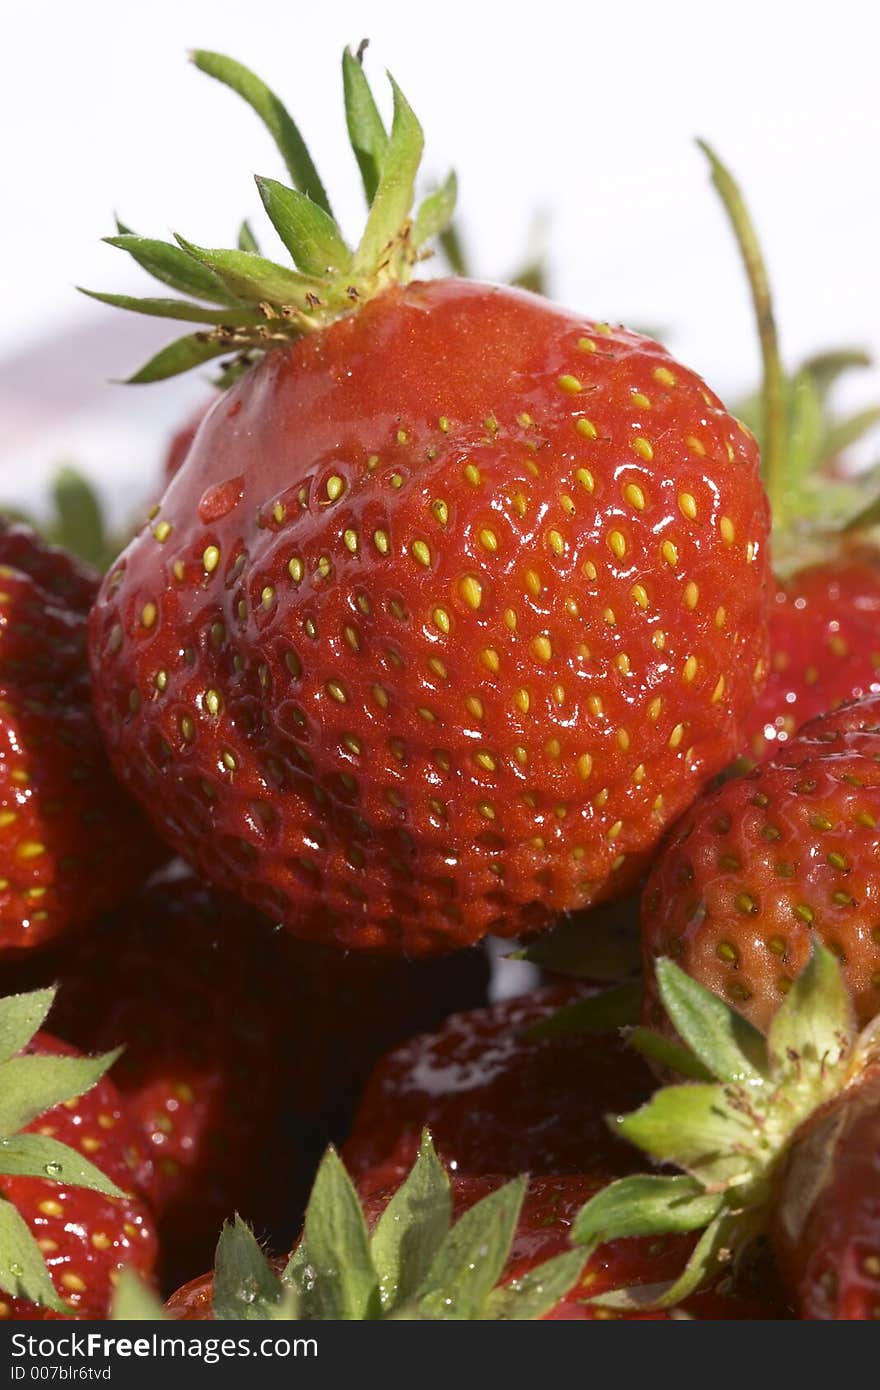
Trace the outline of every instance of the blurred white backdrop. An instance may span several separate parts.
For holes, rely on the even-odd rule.
[[[880,354],[880,188],[877,84],[878,10],[861,1],[679,0],[534,5],[449,0],[430,10],[403,3],[341,0],[325,7],[265,0],[153,0],[148,9],[114,0],[31,1],[4,12],[4,81],[0,87],[5,195],[0,240],[4,306],[0,318],[0,497],[33,502],[53,466],[70,459],[103,481],[120,512],[154,487],[163,440],[206,390],[197,378],[149,387],[108,386],[107,378],[124,376],[175,330],[173,325],[130,319],[75,295],[73,284],[149,293],[145,276],[99,238],[111,232],[114,209],[140,232],[163,235],[172,228],[205,245],[225,244],[245,212],[260,220],[252,172],[279,173],[269,138],[241,102],[187,64],[186,50],[194,45],[230,52],[278,89],[306,134],[336,207],[353,233],[362,214],[356,171],[345,137],[339,64],[342,47],[368,36],[370,75],[391,68],[426,127],[428,176],[458,169],[462,223],[480,274],[500,279],[520,261],[536,210],[548,217],[547,243],[554,297],[595,316],[661,326],[672,348],[727,397],[755,381],[758,362],[749,302],[732,242],[692,137],[711,140],[744,182],[770,264],[787,360],[831,344],[860,345]],[[880,399],[876,369],[850,381],[849,403]]]

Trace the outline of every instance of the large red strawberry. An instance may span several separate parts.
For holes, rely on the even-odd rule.
[[[346,1132],[361,1084],[381,1054],[418,1029],[435,1025],[452,1010],[483,1001],[489,969],[483,955],[468,953],[445,960],[419,963],[354,956],[292,940],[242,902],[210,889],[189,873],[177,872],[157,878],[81,941],[40,963],[41,977],[62,981],[51,1024],[59,1034],[87,1051],[125,1045],[112,1074],[148,1142],[156,1170],[150,1197],[160,1219],[163,1276],[170,1288],[209,1263],[222,1222],[236,1210],[277,1241],[290,1241],[296,1232],[314,1165],[327,1141]]]
[[[880,1013],[880,696],[873,696],[812,721],[768,762],[747,776],[730,780],[695,804],[680,823],[649,877],[643,899],[642,928],[650,1017],[655,1012],[653,959],[669,955],[700,982],[730,1000],[753,1024],[765,1028],[808,959],[814,936],[826,943],[840,961],[862,1025]]]
[[[880,421],[880,408],[866,409],[847,419],[833,418],[827,408],[828,392],[843,371],[870,363],[863,353],[842,350],[813,357],[787,379],[781,363],[767,275],[754,229],[733,176],[708,149],[714,178],[740,244],[753,295],[764,361],[764,383],[759,398],[743,404],[743,416],[753,425],[762,445],[763,471],[773,510],[773,560],[779,583],[769,612],[771,657],[767,683],[749,712],[747,753],[755,760],[770,754],[808,720],[842,703],[880,690],[880,553],[876,541],[880,468],[848,478],[838,455]]]
[[[360,1184],[387,1187],[402,1180],[414,1161],[422,1128],[428,1127],[444,1160],[458,1173],[481,1176],[487,1173],[578,1174],[626,1169],[630,1154],[606,1130],[603,1114],[610,1108],[638,1104],[651,1093],[651,1075],[641,1058],[624,1047],[613,1032],[596,1035],[566,1030],[560,1009],[591,998],[597,991],[588,985],[555,986],[451,1017],[436,1033],[418,1036],[388,1055],[377,1067],[366,1088],[344,1156]]]
[[[51,1005],[51,990],[0,1000],[4,1055],[0,1065],[0,1092],[3,1096],[3,1137],[0,1146],[0,1316],[17,1320],[58,1317],[105,1318],[120,1271],[128,1266],[149,1279],[157,1259],[157,1244],[153,1219],[144,1195],[152,1181],[152,1161],[138,1125],[115,1085],[103,1073],[113,1057],[85,1058],[44,1031],[29,1036]],[[16,1056],[14,1043],[25,1039],[24,1050]]]
[[[210,399],[176,431],[169,442],[162,466],[163,486],[167,486],[183,465],[201,422],[214,402]]]
[[[613,1129],[666,1167],[664,1173],[623,1178],[595,1196],[574,1221],[573,1240],[592,1250],[618,1235],[702,1231],[687,1263],[665,1287],[655,1288],[648,1299],[635,1287],[602,1299],[617,1309],[674,1306],[740,1263],[757,1239],[769,1236],[786,1294],[801,1318],[875,1320],[880,1313],[880,1222],[878,1218],[878,1154],[880,1143],[880,1091],[874,1023],[858,1036],[853,1006],[838,963],[827,948],[817,945],[807,966],[772,1019],[766,1035],[667,958],[658,964],[659,994],[683,1045],[673,1050],[665,1038],[642,1037],[642,1048],[667,1060],[674,1058],[690,1082],[664,1088],[636,1112],[612,1118]]]
[[[60,550],[48,546],[29,528],[0,517],[0,954],[32,947],[91,921],[97,914],[116,905],[166,855],[134,805],[127,799],[111,773],[91,708],[85,622],[97,589],[97,577]]]
[[[369,146],[356,114],[374,106],[359,65],[350,58],[346,83],[360,84],[352,119],[372,204],[362,242],[352,253],[328,213],[318,177],[281,138],[298,191],[258,180],[269,214],[301,267],[296,273],[246,251],[213,251],[122,236],[113,241],[215,308],[178,305],[177,313],[211,326],[165,350],[134,379],[145,382],[231,351],[230,391],[214,406],[155,513],[109,574],[92,616],[91,642],[99,718],[118,773],[174,846],[210,879],[241,894],[293,930],[356,947],[420,955],[546,923],[557,913],[626,891],[664,830],[736,749],[765,661],[766,513],[754,442],[699,379],[649,339],[559,309],[528,293],[453,279],[407,283],[421,245],[449,210],[449,186],[408,217],[422,132],[397,88],[391,137],[371,117]],[[202,53],[196,63],[240,90],[264,113],[281,109],[258,81],[231,61]],[[168,314],[168,303],[103,296],[126,306]]]

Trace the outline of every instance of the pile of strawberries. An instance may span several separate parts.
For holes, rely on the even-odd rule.
[[[454,211],[453,176],[412,209],[422,130],[397,84],[388,130],[357,54],[342,61],[347,121],[369,208],[359,244],[347,244],[296,124],[273,92],[233,60],[199,51],[195,65],[245,98],[273,134],[290,180],[256,179],[262,203],[293,264],[267,260],[246,223],[234,250],[152,240],[121,226],[111,239],[178,297],[95,296],[116,306],[195,325],[131,378],[142,384],[221,358],[220,395],[172,444],[159,503],[102,577],[19,521],[0,520],[0,1315],[13,1318],[870,1318],[880,1316],[880,569],[874,477],[845,480],[838,459],[861,423],[829,418],[827,392],[858,354],[833,353],[783,373],[761,254],[735,182],[711,150],[706,154],[749,270],[764,354],[764,388],[737,420],[699,377],[652,340],[513,289],[457,277],[418,279],[417,268]],[[513,939],[544,979],[533,992],[490,1003],[489,937]]]

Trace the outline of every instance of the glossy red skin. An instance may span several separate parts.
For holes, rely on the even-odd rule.
[[[40,974],[5,982],[19,988],[60,980],[52,1027],[89,1052],[126,1045],[112,1075],[147,1138],[156,1166],[150,1197],[160,1218],[163,1278],[170,1288],[211,1262],[222,1222],[237,1211],[281,1243],[295,1235],[317,1158],[328,1141],[343,1138],[368,1071],[384,1052],[420,1028],[436,1024],[452,1009],[483,1002],[489,980],[486,957],[473,953],[421,963],[349,955],[290,939],[253,909],[184,873],[159,877],[73,947],[40,963]]]
[[[414,1038],[381,1061],[368,1083],[343,1154],[348,1168],[364,1186],[367,1175],[382,1188],[401,1183],[415,1159],[422,1127],[428,1127],[443,1159],[459,1173],[481,1176],[487,1172],[536,1175],[639,1171],[639,1154],[610,1133],[604,1116],[638,1107],[655,1089],[648,1066],[612,1034],[532,1040],[524,1036],[529,1028],[567,1002],[595,991],[589,986],[554,985],[483,1009],[453,1015],[437,1033]]]
[[[695,805],[682,821],[650,875],[643,897],[642,936],[646,976],[646,1019],[661,1024],[652,964],[659,955],[673,956],[683,968],[765,1030],[792,981],[808,962],[814,933],[838,955],[861,1025],[872,1020],[880,1008],[880,789],[880,696],[872,696],[809,723],[774,758],[746,777],[731,780]]]
[[[417,956],[546,924],[558,913],[627,891],[669,822],[737,749],[765,647],[767,509],[754,442],[699,380],[648,339],[586,322],[524,292],[451,280],[386,291],[355,315],[268,356],[213,407],[155,515],[106,579],[90,625],[97,713],[119,774],[172,844],[212,880],[246,897],[292,930],[350,946]],[[571,395],[559,381],[576,375],[584,389]],[[644,510],[627,499],[627,488],[642,488]],[[577,421],[592,421],[596,439],[578,434]],[[695,521],[684,514],[679,498],[694,498]],[[212,545],[220,557],[206,572],[204,555]]]
[[[780,1188],[772,1235],[779,1265],[800,1317],[808,1319],[873,1320],[880,1318],[880,1072],[875,1066],[866,1077],[813,1117],[794,1145]],[[823,1180],[816,1191],[815,1180],[817,1160]]]
[[[24,1131],[48,1135],[84,1154],[129,1196],[114,1200],[99,1193],[38,1178],[0,1176],[0,1192],[13,1203],[41,1245],[56,1291],[69,1304],[71,1318],[107,1318],[116,1280],[121,1267],[130,1267],[151,1282],[158,1254],[155,1224],[145,1197],[152,1181],[152,1160],[136,1122],[115,1085],[105,1076],[83,1098],[49,1109]],[[12,1320],[55,1320],[61,1316],[22,1299],[0,1294],[0,1317]],[[72,1054],[75,1050],[46,1033],[38,1033],[29,1051],[45,1054]]]
[[[880,691],[880,553],[874,546],[859,544],[846,547],[826,563],[806,567],[778,587],[770,612],[770,639],[771,659],[766,686],[756,701],[749,726],[749,755],[759,760],[774,754],[805,722],[844,703]]]
[[[665,1320],[675,1315],[663,1311],[622,1313],[593,1306],[589,1300],[610,1289],[673,1280],[684,1266],[691,1242],[685,1237],[621,1240],[605,1245],[591,1258],[579,1280],[546,1316],[546,1320]],[[506,1283],[523,1277],[536,1266],[568,1250],[571,1225],[580,1208],[609,1181],[603,1176],[569,1175],[531,1178],[502,1282]],[[684,1311],[690,1317],[733,1318],[787,1317],[786,1311],[767,1290],[744,1294],[711,1290],[688,1301]],[[168,1312],[179,1320],[208,1320],[212,1319],[213,1276],[205,1275],[176,1292],[166,1306]],[[451,1173],[454,1220],[509,1179],[505,1176],[475,1176]],[[376,1190],[376,1179],[366,1182],[370,1193],[364,1205],[368,1227],[373,1228],[391,1197],[395,1187]],[[274,1261],[279,1273],[284,1261]]]
[[[214,402],[210,400],[196,412],[189,419],[171,438],[163,462],[162,472],[163,484],[167,486],[179,470],[187,455],[200,425],[209,408]]]
[[[85,620],[97,590],[98,577],[63,552],[48,546],[27,527],[0,518],[0,956],[26,950],[88,923],[97,914],[116,905],[166,855],[134,804],[128,800],[112,775],[91,708]]]

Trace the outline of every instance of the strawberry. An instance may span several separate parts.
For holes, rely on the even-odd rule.
[[[578,1174],[615,1168],[622,1172],[630,1155],[607,1133],[603,1113],[613,1106],[637,1104],[651,1093],[651,1077],[641,1058],[623,1047],[614,1034],[589,1035],[565,1030],[579,1001],[589,1001],[596,991],[590,985],[555,985],[493,1005],[452,1016],[437,1033],[415,1037],[380,1062],[366,1088],[343,1156],[363,1189],[368,1173],[372,1184],[386,1187],[402,1180],[414,1160],[423,1126],[429,1128],[443,1158],[458,1173],[481,1176],[487,1173]]]
[[[301,267],[297,273],[247,251],[212,251],[124,235],[111,239],[171,282],[220,307],[99,295],[109,302],[213,324],[165,350],[132,379],[143,383],[232,351],[227,394],[214,405],[158,508],[106,579],[90,622],[97,713],[117,772],[169,841],[212,882],[240,894],[294,931],[347,946],[418,956],[547,924],[555,914],[626,892],[667,826],[734,753],[763,668],[767,517],[754,442],[699,379],[649,339],[563,311],[529,293],[454,279],[406,283],[423,241],[450,209],[450,183],[408,218],[422,131],[396,86],[393,130],[387,137],[358,63],[349,56],[345,70],[353,135],[372,202],[363,239],[352,254],[331,218],[315,170],[281,137],[297,190],[258,180],[267,210]],[[239,90],[278,127],[279,102],[248,72],[218,55],[196,54],[196,64]]]
[[[177,430],[169,442],[162,466],[162,474],[164,485],[168,485],[177,473],[185,460],[202,420],[213,402],[209,400]]]
[[[648,991],[648,1018],[656,1019],[653,960],[670,955],[691,975],[729,1000],[754,1024],[764,1029],[808,960],[814,936],[825,942],[839,958],[861,1023],[869,1022],[880,1010],[880,881],[876,872],[880,847],[880,696],[873,696],[812,721],[768,762],[747,776],[730,780],[690,808],[649,876],[643,900],[642,932]]]
[[[640,1110],[612,1118],[614,1130],[663,1165],[676,1165],[682,1172],[624,1177],[597,1194],[575,1218],[571,1238],[591,1251],[620,1235],[702,1231],[683,1270],[648,1298],[637,1288],[602,1295],[602,1304],[620,1309],[677,1306],[697,1289],[712,1284],[745,1256],[758,1237],[769,1237],[786,1295],[801,1318],[873,1319],[880,1315],[880,1252],[877,1210],[877,1154],[880,1141],[880,1074],[877,1067],[876,1022],[858,1036],[854,1008],[839,965],[829,949],[816,944],[808,964],[773,1017],[766,1035],[667,958],[657,965],[660,996],[682,1046],[650,1034],[640,1036],[640,1048],[695,1079],[662,1089]]]
[[[0,1083],[4,1099],[2,1153],[0,1157],[0,1316],[16,1321],[57,1317],[95,1318],[106,1316],[119,1272],[127,1266],[150,1279],[158,1252],[153,1219],[143,1195],[151,1182],[152,1162],[135,1120],[115,1085],[103,1074],[115,1055],[89,1059],[38,1028],[52,1003],[52,990],[0,999],[0,1030],[3,1042]]]
[[[756,761],[768,755],[807,721],[840,704],[880,690],[880,555],[875,530],[880,514],[880,467],[849,479],[840,453],[880,422],[880,408],[870,408],[844,420],[829,417],[826,398],[842,372],[871,362],[863,353],[843,350],[814,357],[787,379],[781,362],[769,284],[758,241],[736,181],[713,152],[706,147],[714,179],[737,237],[751,285],[764,362],[764,384],[758,399],[743,403],[742,413],[761,439],[764,475],[773,510],[772,556],[778,579],[769,617],[771,657],[768,678],[749,715],[747,754]]]
[[[606,1184],[602,1178],[567,1176],[507,1180],[498,1176],[478,1177],[445,1171],[425,1134],[411,1172],[393,1188],[374,1191],[361,1205],[333,1152],[325,1157],[310,1201],[304,1236],[289,1262],[267,1261],[240,1222],[225,1230],[218,1248],[217,1270],[176,1291],[166,1307],[170,1317],[186,1320],[242,1317],[257,1288],[263,1316],[315,1319],[343,1316],[369,1319],[391,1315],[427,1318],[588,1320],[616,1316],[590,1301],[621,1278],[656,1282],[669,1274],[681,1260],[688,1241],[619,1241],[586,1259],[570,1248],[570,1230],[582,1205]],[[703,1315],[718,1317],[773,1316],[769,1301],[715,1293],[702,1301]],[[333,1192],[336,1212],[348,1209],[327,1244],[320,1224]],[[452,1217],[456,1250],[453,1264],[442,1239]],[[627,1315],[666,1318],[668,1312]],[[486,1239],[493,1230],[503,1238]],[[699,1315],[697,1299],[690,1315]]]
[[[166,854],[112,776],[91,709],[86,641],[86,616],[97,590],[97,577],[63,552],[45,545],[30,528],[0,518],[0,825],[0,954],[34,947],[89,922],[97,914],[116,905]]]

